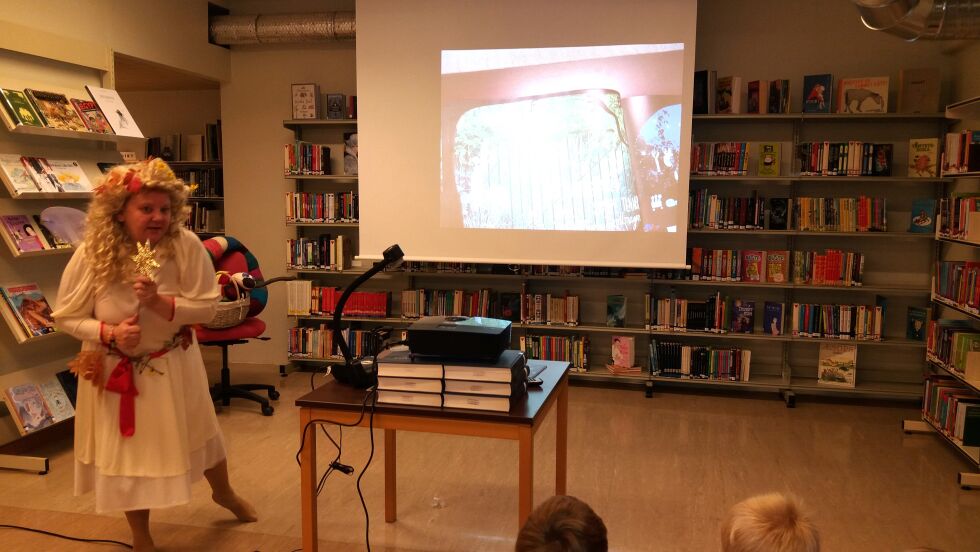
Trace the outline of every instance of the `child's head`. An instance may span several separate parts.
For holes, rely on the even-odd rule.
[[[818,552],[820,548],[818,531],[803,511],[798,499],[777,493],[770,493],[749,498],[735,505],[721,527],[722,552]]]
[[[515,552],[607,552],[608,548],[606,528],[602,520],[587,504],[572,496],[558,495],[545,501],[533,511],[520,531],[515,546]]]

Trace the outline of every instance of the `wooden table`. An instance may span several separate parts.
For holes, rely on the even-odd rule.
[[[377,404],[373,421],[374,427],[384,429],[385,501],[385,521],[396,521],[396,430],[403,430],[517,440],[519,444],[518,477],[519,508],[518,513],[518,527],[522,526],[533,508],[533,445],[534,435],[553,405],[557,403],[556,446],[556,494],[565,494],[566,484],[568,363],[555,361],[528,361],[533,365],[545,364],[546,368],[538,377],[544,381],[542,386],[529,389],[528,395],[513,404],[510,413],[386,404]],[[332,381],[296,400],[300,409],[300,428],[302,439],[301,463],[303,551],[316,552],[318,544],[316,485],[316,423],[345,423],[366,427],[369,423],[369,411],[357,424],[366,392]]]

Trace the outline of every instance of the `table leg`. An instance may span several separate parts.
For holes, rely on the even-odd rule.
[[[559,386],[557,399],[556,442],[556,495],[566,495],[567,466],[567,417],[568,387],[567,376],[564,381]]]
[[[529,516],[531,512],[533,503],[533,432],[531,427],[522,427],[519,431],[519,517],[518,528],[522,527]]]
[[[303,436],[302,449],[300,454],[301,484],[302,538],[304,552],[316,552],[318,543],[317,525],[316,468],[316,438],[317,424],[311,424],[307,427],[312,418],[312,410],[307,408],[300,408],[300,429]]]
[[[396,503],[397,505],[396,466],[396,431],[392,429],[384,429],[385,449],[385,461],[384,459],[385,471],[384,479],[385,487],[385,520],[390,523],[396,521],[397,512]]]

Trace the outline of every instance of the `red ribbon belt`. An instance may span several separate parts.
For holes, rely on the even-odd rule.
[[[135,398],[139,393],[134,383],[132,358],[120,353],[120,359],[111,373],[104,387],[107,391],[120,393],[119,420],[120,433],[127,438],[135,434]],[[162,349],[148,355],[148,360],[158,358],[170,351],[173,347]]]

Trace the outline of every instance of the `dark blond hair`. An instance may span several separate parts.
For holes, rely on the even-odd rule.
[[[587,504],[572,496],[558,495],[546,500],[533,511],[520,531],[515,546],[515,552],[607,552],[608,548],[606,528],[602,520]]]
[[[735,505],[721,527],[722,552],[818,552],[820,548],[818,532],[803,510],[800,501],[794,497],[776,493],[770,493],[749,498]]]
[[[178,235],[188,215],[187,199],[190,189],[182,180],[177,178],[169,166],[159,158],[128,165],[115,166],[101,179],[88,208],[84,241],[87,255],[94,277],[97,290],[104,290],[110,283],[124,280],[131,262],[129,257],[135,251],[135,245],[127,235],[123,225],[116,217],[124,208],[130,198],[143,192],[154,191],[168,193],[171,203],[171,222],[156,249],[164,256],[172,252],[172,242]]]

